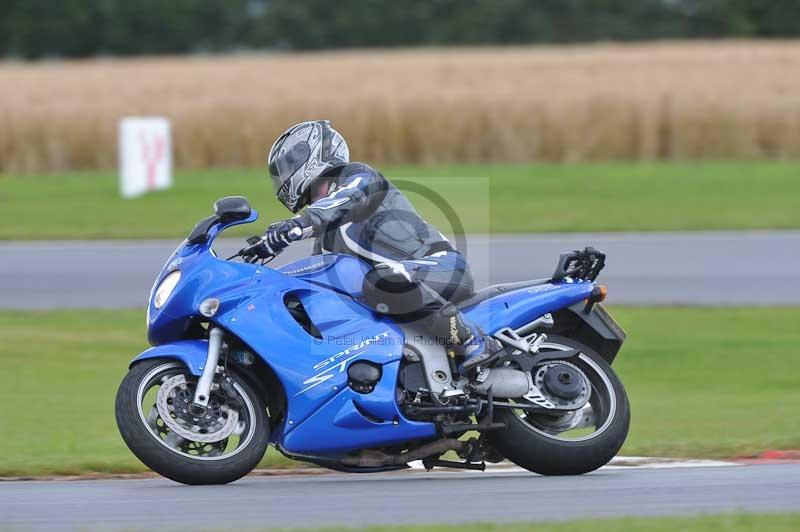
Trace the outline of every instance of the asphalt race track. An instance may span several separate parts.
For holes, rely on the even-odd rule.
[[[682,515],[735,512],[787,512],[800,510],[800,464],[662,469],[632,468],[606,468],[582,477],[543,477],[527,473],[406,472],[374,475],[331,475],[291,477],[249,477],[227,486],[187,487],[164,480],[48,481],[0,482],[0,528],[38,530],[203,529],[228,530],[281,527],[354,526],[418,523],[509,522],[619,516]]]
[[[599,279],[609,286],[609,303],[675,305],[796,305],[800,298],[800,284],[796,281],[800,267],[800,231],[756,231],[743,232],[568,234],[470,236],[465,247],[478,286],[501,282],[549,277],[561,252],[592,245],[608,254],[607,266]],[[179,241],[112,241],[10,242],[0,243],[0,308],[119,308],[144,306],[154,277]],[[294,245],[274,262],[282,264],[305,256],[311,251],[307,241]],[[218,247],[220,257],[242,246],[242,240],[227,238]]]

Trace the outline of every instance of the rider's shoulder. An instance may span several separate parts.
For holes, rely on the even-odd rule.
[[[343,178],[347,179],[352,177],[359,176],[375,177],[384,178],[380,172],[366,163],[356,162],[351,162],[343,166],[339,175]]]

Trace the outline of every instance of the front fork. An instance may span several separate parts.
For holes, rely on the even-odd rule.
[[[207,407],[210,395],[212,383],[217,369],[224,336],[224,330],[214,326],[209,333],[208,352],[201,376],[198,381],[193,401],[193,404],[204,408]]]

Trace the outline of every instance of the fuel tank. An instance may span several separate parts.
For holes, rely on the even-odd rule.
[[[355,257],[341,254],[324,254],[310,256],[277,268],[277,271],[316,285],[332,289],[358,299],[361,295],[363,279],[370,267],[367,263]]]

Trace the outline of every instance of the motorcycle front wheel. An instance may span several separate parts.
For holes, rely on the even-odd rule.
[[[547,386],[542,377],[550,368],[557,373],[562,370],[571,377],[579,376],[583,382],[582,391],[588,398],[583,406],[572,411],[557,414],[535,413],[521,409],[497,409],[494,418],[506,424],[505,430],[488,434],[492,446],[518,466],[543,475],[578,475],[592,471],[606,464],[618,453],[628,434],[630,419],[629,402],[622,383],[606,361],[589,347],[569,338],[549,334],[547,340],[539,346],[541,351],[565,351],[575,349],[581,351],[577,357],[562,361],[550,360],[532,370],[533,378],[547,395]],[[524,405],[531,404],[525,398],[519,398],[512,401]],[[552,393],[549,398],[557,401],[562,399]]]
[[[232,385],[227,392],[220,389],[212,390],[207,408],[201,409],[191,406],[197,380],[182,363],[172,360],[154,359],[140,362],[131,368],[118,389],[115,406],[117,424],[124,441],[135,456],[151,469],[163,476],[181,483],[194,485],[230,483],[251,472],[263,457],[269,442],[269,425],[264,401],[246,380],[232,375]]]

